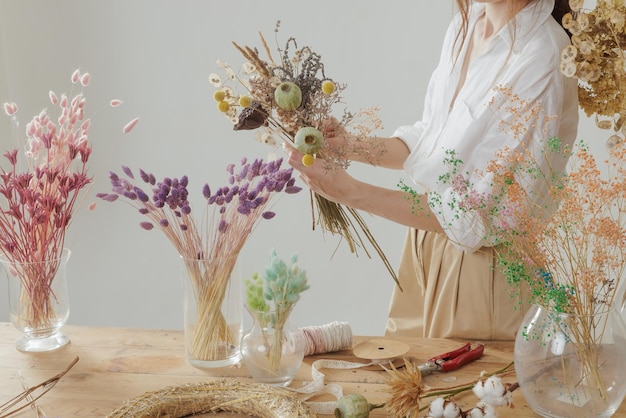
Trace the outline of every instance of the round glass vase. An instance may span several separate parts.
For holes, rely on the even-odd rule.
[[[619,309],[612,309],[592,315],[563,314],[539,305],[533,305],[527,313],[517,334],[514,349],[514,360],[516,373],[521,390],[527,403],[535,412],[543,417],[576,417],[587,418],[612,416],[623,401],[626,391],[626,328]]]
[[[294,378],[303,360],[306,347],[305,334],[288,319],[292,309],[283,310],[259,311],[246,307],[253,320],[252,326],[242,339],[241,344],[241,352],[244,363],[254,380],[258,382],[280,387],[288,386]]]
[[[181,256],[181,272],[184,289],[184,334],[187,360],[192,365],[199,368],[216,368],[229,366],[239,363],[241,359],[239,344],[243,331],[243,316],[242,287],[238,272],[236,256],[228,256],[218,259],[188,259]]]
[[[16,349],[25,352],[46,352],[58,349],[69,343],[69,338],[61,332],[61,328],[67,321],[70,311],[69,298],[67,286],[67,264],[72,252],[66,248],[61,251],[60,257],[39,262],[15,262],[4,256],[0,257],[0,263],[8,282],[9,314],[11,323],[23,334],[16,342]]]

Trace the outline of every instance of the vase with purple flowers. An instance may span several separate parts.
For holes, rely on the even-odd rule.
[[[207,183],[202,187],[202,195],[208,207],[208,217],[199,222],[193,217],[188,190],[188,177],[168,178],[158,181],[153,174],[140,169],[138,179],[130,168],[122,167],[123,175],[110,173],[112,193],[98,193],[98,197],[109,202],[123,199],[138,209],[139,213],[148,219],[139,223],[144,230],[160,229],[175,247],[182,262],[185,314],[184,327],[188,362],[196,367],[209,368],[228,366],[240,360],[239,343],[242,326],[243,307],[241,291],[242,287],[236,272],[240,253],[258,221],[274,219],[275,213],[267,209],[271,198],[279,193],[294,194],[302,189],[295,185],[292,168],[281,168],[283,158],[269,161],[243,159],[238,167],[234,164],[227,165],[228,185],[213,190]]]

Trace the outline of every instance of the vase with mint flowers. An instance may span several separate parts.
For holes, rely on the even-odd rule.
[[[269,263],[262,278],[257,272],[249,279],[245,280],[246,294],[246,306],[253,320],[253,325],[241,341],[241,351],[245,365],[256,381],[276,386],[289,386],[302,362],[306,346],[306,341],[303,332],[290,321],[290,316],[303,291],[309,289],[306,272],[298,267],[296,254],[292,256],[289,264],[279,259],[275,251],[271,252]]]
[[[194,218],[188,190],[189,179],[185,176],[178,178],[165,178],[158,182],[153,174],[140,169],[138,179],[132,170],[126,166],[122,167],[123,175],[110,173],[112,193],[98,193],[98,197],[109,202],[122,199],[134,206],[147,220],[139,223],[144,230],[160,229],[175,248],[181,261],[184,286],[185,334],[187,361],[195,367],[204,368],[224,367],[235,364],[241,360],[239,344],[243,328],[243,307],[236,269],[240,253],[255,227],[260,221],[274,219],[275,213],[268,208],[273,197],[281,193],[294,194],[302,189],[295,185],[292,168],[281,168],[283,158],[267,161],[260,159],[249,161],[243,158],[238,168],[234,163],[227,166],[228,185],[215,189],[206,184],[202,188],[203,200],[207,207],[201,218]]]

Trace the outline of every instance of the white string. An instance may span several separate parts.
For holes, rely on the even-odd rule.
[[[352,332],[349,324],[345,322],[334,321],[325,325],[304,327],[300,328],[305,336],[306,341],[305,356],[332,352],[350,348],[352,347]]]

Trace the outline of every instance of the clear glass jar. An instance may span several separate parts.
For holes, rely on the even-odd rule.
[[[233,256],[223,257],[218,260],[181,258],[181,273],[184,286],[184,331],[187,360],[192,365],[199,368],[214,368],[230,366],[239,363],[241,359],[239,343],[243,332],[243,315],[242,288],[237,263],[237,257]]]
[[[17,350],[25,352],[44,352],[56,350],[69,343],[69,338],[60,331],[69,318],[70,308],[69,297],[67,285],[67,264],[72,252],[66,248],[62,252],[59,258],[39,262],[21,263],[9,260],[6,256],[0,257],[0,262],[8,281],[9,310],[10,322],[23,334],[16,343]]]
[[[559,313],[539,305],[533,305],[526,315],[516,337],[514,352],[515,368],[520,388],[528,405],[537,413],[544,417],[580,417],[588,418],[612,416],[623,401],[626,391],[626,328],[618,308],[591,315],[576,315]]]
[[[245,365],[255,381],[281,387],[288,386],[295,376],[303,360],[306,347],[305,334],[288,319],[292,310],[282,311],[258,311],[247,308],[253,320],[252,328],[244,335],[241,344],[241,353]]]

